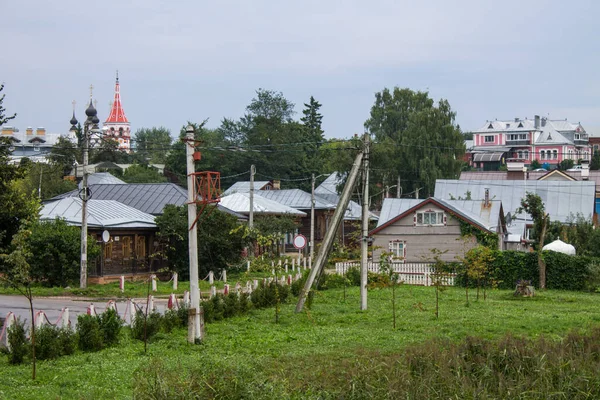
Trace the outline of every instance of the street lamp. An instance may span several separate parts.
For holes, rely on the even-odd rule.
[[[81,228],[81,252],[80,275],[80,288],[87,288],[87,235],[88,231],[87,224],[87,202],[91,196],[87,182],[87,174],[89,146],[89,137],[91,133],[96,133],[100,132],[98,124],[100,122],[97,116],[97,111],[94,106],[90,94],[90,102],[88,107],[85,112],[87,117],[84,123],[83,129],[82,148],[83,152],[82,173],[82,187],[79,192],[79,196],[82,201],[82,209],[81,213],[82,217]],[[71,131],[77,131],[76,126],[78,122],[73,111],[73,116],[70,121],[71,125]]]

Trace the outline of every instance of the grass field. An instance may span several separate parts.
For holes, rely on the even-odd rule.
[[[359,311],[359,291],[355,286],[344,292],[340,289],[317,292],[311,309],[295,315],[293,301],[282,307],[279,325],[274,323],[274,309],[253,311],[248,315],[206,325],[207,338],[202,345],[188,345],[185,332],[179,329],[170,334],[161,334],[150,344],[148,354],[143,354],[143,344],[130,340],[125,332],[119,346],[96,353],[81,353],[38,364],[38,380],[30,381],[30,365],[9,366],[4,355],[0,360],[0,398],[12,399],[57,398],[93,399],[132,398],[134,390],[138,398],[191,398],[194,393],[204,393],[197,398],[337,398],[344,389],[347,398],[361,398],[369,383],[355,380],[362,376],[373,376],[400,379],[384,373],[395,369],[395,357],[405,353],[414,346],[432,339],[444,339],[457,343],[470,336],[496,340],[508,333],[529,338],[545,337],[550,342],[560,341],[573,329],[590,332],[600,324],[599,295],[573,292],[547,291],[538,293],[534,298],[515,298],[510,291],[490,291],[487,300],[472,301],[469,307],[465,306],[464,290],[452,287],[441,294],[439,320],[435,318],[434,288],[402,286],[397,290],[397,330],[392,330],[391,289],[369,290],[369,310]],[[421,398],[418,394],[406,398]],[[543,398],[534,396],[518,398]],[[154,397],[146,395],[150,390]]]

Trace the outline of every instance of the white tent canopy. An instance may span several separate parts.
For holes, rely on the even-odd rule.
[[[575,247],[560,240],[556,240],[552,242],[543,247],[543,250],[546,250],[558,252],[570,255],[575,255],[576,251]]]

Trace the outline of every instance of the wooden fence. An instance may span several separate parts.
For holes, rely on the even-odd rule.
[[[402,263],[398,262],[392,264],[394,272],[399,273],[399,280],[406,284],[415,285],[430,286],[432,285],[435,272],[431,263]],[[350,268],[356,268],[360,269],[360,262],[339,262],[335,264],[336,272],[338,274],[344,275]],[[441,278],[444,285],[450,286],[454,285],[454,278],[456,274],[453,273],[449,274],[444,274]],[[379,262],[367,262],[367,267],[369,272],[380,273]]]

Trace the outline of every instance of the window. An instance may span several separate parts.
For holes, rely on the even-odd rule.
[[[553,150],[553,159],[556,160],[558,159],[558,150]]]
[[[425,212],[421,212],[417,213],[417,217],[416,221],[417,225],[444,225],[444,212],[427,211]]]
[[[518,151],[518,158],[521,159],[523,158],[523,153],[522,151]]]
[[[484,139],[485,143],[493,143],[494,141],[494,136],[490,136],[492,135],[488,136],[485,136]]]
[[[527,140],[527,134],[509,134],[508,136],[508,140],[511,141],[523,140]]]
[[[122,246],[123,258],[130,258],[131,256],[131,237],[124,236],[122,240]]]
[[[526,149],[526,151],[524,151],[524,159],[529,160],[529,153]]]
[[[394,258],[399,258],[404,259],[406,255],[406,249],[405,242],[400,240],[389,241],[389,250],[393,255]]]
[[[36,151],[40,151],[40,146],[39,144],[35,144],[33,147],[33,150]]]
[[[109,260],[112,259],[113,245],[113,241],[104,244],[104,258],[105,260]]]
[[[136,254],[138,258],[145,258],[146,256],[146,239],[144,236],[140,236],[137,238],[136,247]]]
[[[540,150],[540,156],[541,160],[545,160],[546,153],[544,153],[546,152],[542,150],[541,152]]]

